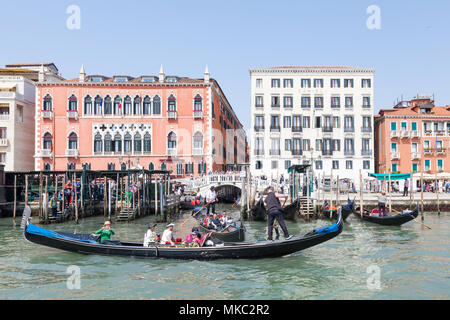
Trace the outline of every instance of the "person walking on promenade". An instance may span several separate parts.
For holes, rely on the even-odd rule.
[[[407,179],[405,179],[404,185],[404,189],[403,196],[408,196],[409,184],[409,180]]]
[[[279,198],[284,198],[288,196],[280,194],[275,194],[273,187],[269,186],[265,191],[266,197],[265,202],[266,206],[266,210],[268,217],[268,240],[272,240],[273,226],[276,219],[281,228],[284,234],[286,241],[293,237],[289,235],[287,228],[284,221],[283,216],[281,205]]]

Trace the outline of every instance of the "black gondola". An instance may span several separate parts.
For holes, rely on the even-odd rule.
[[[257,221],[265,221],[267,217],[266,210],[263,198],[260,198],[258,202],[253,206],[251,210],[252,220]],[[299,209],[299,201],[297,198],[296,200],[282,209],[283,213],[283,218],[287,220],[295,220]]]
[[[30,223],[28,217],[23,225],[24,229],[24,237],[29,241],[38,244],[58,249],[80,253],[130,257],[151,258],[196,259],[200,260],[223,259],[249,259],[275,257],[285,256],[319,244],[329,240],[337,236],[342,232],[343,226],[342,216],[339,215],[337,221],[329,226],[319,228],[301,236],[295,236],[288,240],[264,241],[232,243],[225,243],[221,246],[199,247],[193,247],[175,246],[155,244],[154,246],[144,247],[141,242],[137,242],[117,241],[112,244],[101,244],[95,241],[93,237],[88,234],[75,234],[58,232],[41,228]]]
[[[419,210],[417,206],[413,211],[407,210],[403,210],[403,212],[399,214],[379,217],[377,216],[371,216],[368,210],[364,209],[364,213],[362,217],[362,220],[382,225],[389,226],[399,226],[412,220],[417,218]],[[354,214],[357,217],[361,219],[360,209],[359,207],[355,209]]]
[[[242,223],[242,221],[240,225],[241,226],[236,226],[230,225],[223,230],[221,231],[215,231],[207,228],[200,224],[199,225],[199,230],[201,233],[205,233],[212,232],[211,237],[216,238],[224,242],[237,242],[244,241],[245,239],[245,229]]]
[[[354,201],[351,202],[346,205],[342,206],[342,217],[345,222],[346,220],[351,213],[354,212]],[[322,213],[323,218],[328,219],[336,219],[337,217],[337,210],[332,210],[331,217],[330,214],[330,210],[323,210]]]
[[[195,208],[195,204],[193,204],[189,201],[180,201],[180,210],[191,210]]]

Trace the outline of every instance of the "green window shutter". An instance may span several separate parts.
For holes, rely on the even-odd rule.
[[[396,131],[397,130],[396,127],[396,122],[391,122],[391,131]]]
[[[411,126],[412,130],[413,131],[417,131],[417,123],[416,122],[412,122]]]
[[[414,172],[415,174],[418,170],[418,164],[413,164],[412,167],[413,174]]]

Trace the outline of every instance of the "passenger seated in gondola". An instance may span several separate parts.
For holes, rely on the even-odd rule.
[[[220,230],[223,226],[220,220],[217,215],[217,213],[213,213],[212,219],[211,217],[208,222],[208,227],[209,229]]]
[[[193,228],[193,229],[192,233],[188,235],[183,243],[186,244],[187,244],[190,246],[200,246],[202,237],[197,228]]]
[[[114,230],[111,229],[111,222],[109,221],[105,221],[104,226],[93,234],[91,235],[94,236],[100,235],[100,242],[104,244],[107,244],[111,242],[111,236],[115,234]]]
[[[173,238],[173,231],[174,225],[175,224],[171,223],[169,224],[168,224],[164,232],[163,233],[161,240],[161,244],[168,244],[175,245],[175,242]]]
[[[143,246],[146,247],[148,247],[150,243],[154,243],[158,242],[158,235],[155,231],[155,228],[157,224],[156,223],[150,225],[149,228],[146,233],[145,233]]]
[[[224,211],[222,214],[221,219],[220,217],[221,224],[224,228],[228,225],[230,225],[233,221],[232,219],[228,217],[226,212]]]

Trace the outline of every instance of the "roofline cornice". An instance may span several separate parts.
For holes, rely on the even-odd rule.
[[[375,68],[336,68],[324,67],[310,68],[304,67],[306,68],[253,68],[249,69],[250,74],[257,73],[266,73],[270,74],[275,73],[303,73],[301,74],[310,73],[321,73],[344,74],[351,74],[362,73],[371,74],[375,73]]]

